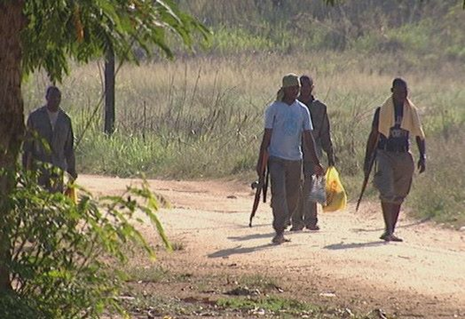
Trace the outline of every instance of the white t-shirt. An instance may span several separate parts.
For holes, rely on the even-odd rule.
[[[281,102],[275,101],[268,107],[265,113],[265,129],[272,129],[271,141],[268,149],[269,155],[287,160],[302,160],[302,154],[301,146],[302,140],[302,132],[306,130],[313,130],[312,124],[309,111],[307,107],[296,99],[291,105]]]

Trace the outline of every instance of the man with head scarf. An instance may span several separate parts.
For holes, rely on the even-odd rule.
[[[374,155],[377,163],[374,179],[374,185],[379,190],[382,210],[385,226],[385,230],[380,239],[387,241],[394,241],[398,242],[403,240],[394,234],[402,203],[410,191],[414,169],[414,162],[410,149],[409,136],[415,136],[419,152],[418,169],[421,174],[426,170],[425,137],[416,108],[408,98],[408,92],[407,81],[397,77],[393,82],[391,90],[392,94],[375,112],[370,135],[367,144],[364,167],[365,176],[369,176],[370,164]]]
[[[56,86],[50,86],[46,92],[46,105],[34,110],[29,116],[27,122],[27,135],[23,147],[24,151],[23,156],[23,164],[26,169],[39,170],[39,184],[43,186],[48,190],[52,192],[63,192],[63,173],[67,171],[71,178],[76,180],[77,176],[75,165],[74,140],[73,131],[70,117],[60,108],[61,98],[61,92]]]
[[[319,100],[315,98],[313,94],[314,84],[313,80],[310,76],[304,75],[300,77],[301,90],[298,100],[307,106],[311,116],[313,129],[312,133],[315,140],[317,155],[321,160],[323,150],[327,154],[329,166],[334,166],[334,153],[331,139],[329,118],[327,112],[327,106]],[[302,195],[300,199],[298,208],[292,217],[292,226],[291,231],[299,231],[305,228],[312,230],[319,230],[317,212],[317,203],[312,201],[307,198],[312,186],[313,163],[307,154],[312,153],[304,147],[304,160],[303,164],[304,178],[302,190]]]
[[[263,159],[266,153],[269,157],[268,164],[271,180],[271,205],[273,213],[273,227],[276,233],[272,243],[281,244],[288,240],[284,236],[284,231],[289,220],[297,207],[299,198],[302,168],[302,140],[310,151],[308,156],[314,163],[315,174],[322,175],[324,171],[319,162],[315,149],[315,143],[311,133],[312,127],[310,114],[306,106],[297,100],[300,88],[299,78],[294,74],[289,74],[283,77],[282,86],[278,92],[276,101],[269,105],[265,113],[265,130],[261,144],[259,157],[256,169],[259,176],[263,170]]]

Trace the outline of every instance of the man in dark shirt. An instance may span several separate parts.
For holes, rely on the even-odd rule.
[[[47,89],[46,96],[46,105],[35,110],[29,115],[27,122],[27,134],[24,145],[23,164],[26,169],[39,170],[39,183],[51,192],[63,191],[63,172],[68,172],[72,179],[76,179],[77,175],[75,167],[74,139],[71,120],[67,114],[60,108],[61,96],[60,90],[56,86],[52,86]],[[52,167],[47,169],[45,166],[51,164]],[[58,168],[58,172],[54,171]]]
[[[409,140],[410,135],[415,135],[420,155],[417,165],[420,173],[424,172],[426,168],[425,143],[424,134],[415,107],[407,97],[408,93],[407,83],[403,79],[395,78],[391,89],[392,95],[382,106],[376,109],[369,138],[367,144],[364,167],[365,176],[369,175],[369,166],[372,156],[376,156],[376,170],[374,178],[374,185],[379,190],[382,210],[385,226],[385,230],[380,239],[387,241],[403,241],[394,234],[402,203],[408,194],[410,190],[414,169],[413,157],[409,150],[410,145]]]
[[[300,77],[301,90],[299,97],[299,101],[306,105],[309,110],[313,127],[312,134],[315,140],[315,146],[318,158],[321,159],[323,150],[327,154],[329,167],[334,165],[334,154],[330,131],[330,125],[326,105],[314,97],[313,92],[314,86],[313,79],[308,76],[304,75]],[[302,187],[302,193],[300,197],[299,205],[292,217],[292,231],[297,231],[301,230],[305,227],[310,230],[319,230],[317,214],[317,203],[307,200],[312,186],[313,164],[307,156],[309,152],[305,147],[303,148],[304,156],[303,168],[304,172],[304,179]]]

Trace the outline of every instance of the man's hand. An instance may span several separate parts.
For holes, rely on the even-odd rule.
[[[323,176],[325,174],[325,170],[324,169],[321,165],[322,164],[317,164],[315,165],[314,166],[314,171],[315,175],[319,176]]]
[[[424,172],[425,172],[426,168],[426,157],[424,156],[420,156],[420,158],[418,162],[417,167],[419,171],[420,174]]]

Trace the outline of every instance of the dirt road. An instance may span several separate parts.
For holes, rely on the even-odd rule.
[[[163,209],[158,213],[172,242],[182,242],[185,247],[182,258],[190,268],[242,271],[256,271],[279,278],[286,283],[287,287],[322,303],[336,303],[362,309],[383,308],[401,318],[465,318],[465,233],[442,228],[431,223],[406,219],[403,213],[397,234],[406,240],[402,243],[385,243],[378,239],[382,231],[382,220],[377,204],[363,204],[361,212],[355,213],[352,205],[344,212],[320,214],[320,232],[305,231],[287,234],[292,241],[279,246],[272,245],[271,210],[268,204],[261,204],[252,229],[247,226],[253,197],[248,184],[236,182],[216,181],[194,182],[150,180],[151,189],[167,198],[172,203],[173,209]],[[98,194],[120,194],[129,183],[138,183],[133,180],[92,176],[80,176],[80,184]],[[148,234],[153,234],[154,230],[148,226],[143,230]]]

